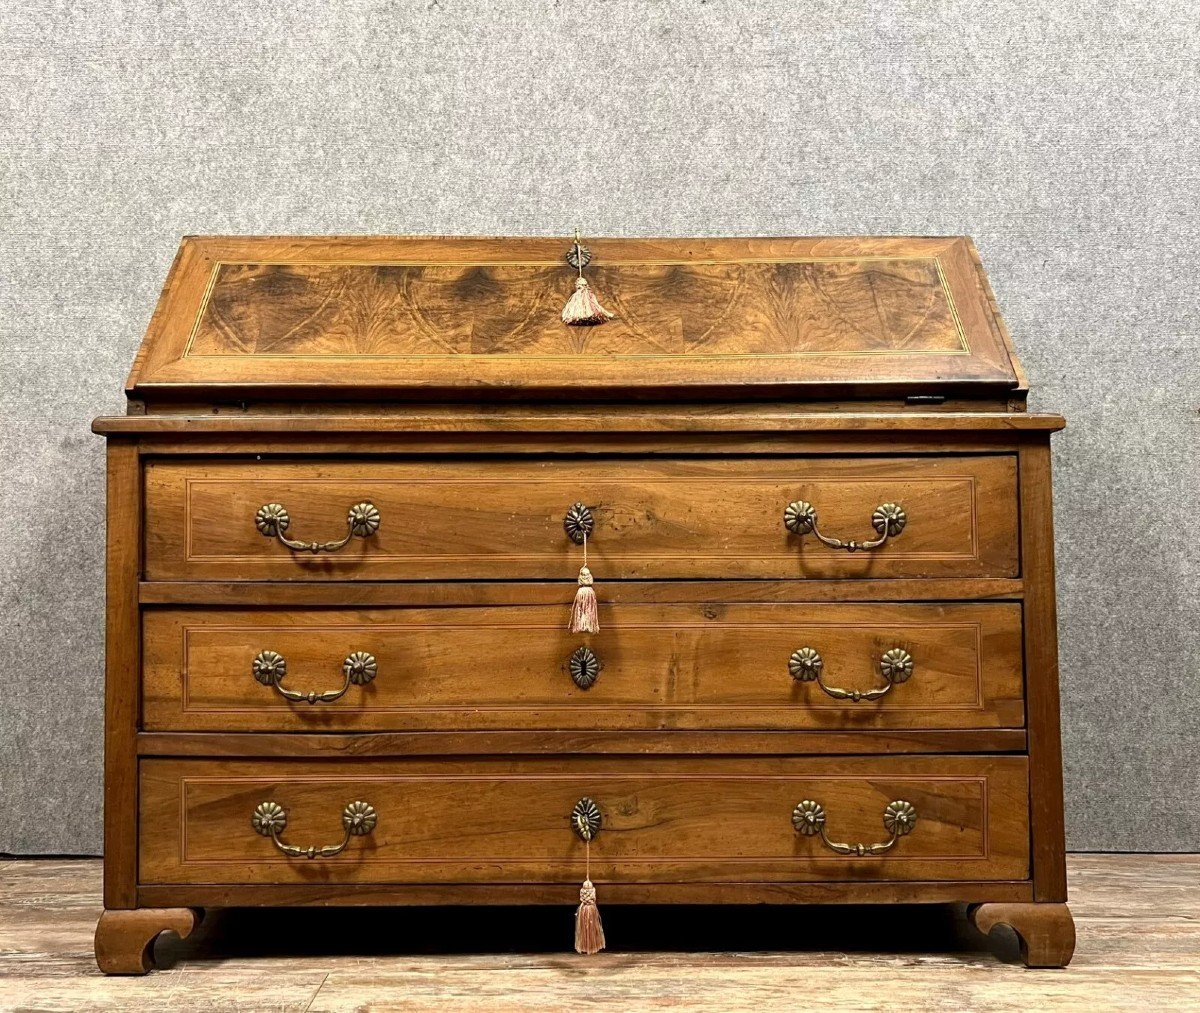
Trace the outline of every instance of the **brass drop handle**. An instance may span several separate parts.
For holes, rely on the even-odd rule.
[[[573,830],[580,839],[586,842],[592,841],[601,830],[603,820],[601,812],[596,802],[589,797],[583,797],[576,803],[570,815],[570,821]]]
[[[823,535],[817,528],[818,521],[816,508],[807,501],[800,500],[789,503],[784,513],[784,526],[794,534],[802,536],[811,532],[822,544],[835,549],[843,549],[851,553],[862,550],[871,550],[883,546],[890,537],[899,536],[908,521],[905,512],[897,503],[885,503],[878,505],[872,515],[871,522],[879,537],[873,540],[862,542],[854,540],[845,541]]]
[[[321,692],[315,691],[304,692],[285,688],[280,684],[287,671],[287,663],[285,657],[273,650],[263,650],[256,655],[251,666],[254,679],[266,686],[272,687],[285,698],[291,701],[302,701],[311,704],[333,702],[346,693],[350,685],[365,685],[373,681],[377,673],[377,662],[375,657],[367,652],[359,651],[352,652],[342,663],[344,682],[339,689]]]
[[[824,662],[819,652],[811,647],[802,647],[791,654],[788,665],[791,676],[799,682],[815,681],[826,694],[837,699],[858,702],[876,700],[888,693],[893,686],[907,681],[914,673],[914,662],[910,653],[902,648],[896,647],[890,649],[881,656],[878,663],[879,672],[886,681],[884,686],[869,691],[849,690],[827,685],[822,679]]]
[[[884,854],[895,845],[899,838],[908,834],[914,829],[917,818],[915,807],[903,800],[896,800],[889,803],[884,812],[883,823],[891,838],[884,842],[869,844],[848,844],[831,841],[825,831],[826,817],[822,804],[812,800],[804,800],[797,804],[792,813],[792,822],[796,831],[805,836],[819,835],[825,846],[839,854],[863,857]]]
[[[322,858],[332,857],[342,852],[348,845],[351,837],[368,835],[374,830],[377,823],[377,812],[368,802],[356,801],[349,803],[342,812],[344,838],[340,844],[319,847],[315,846],[302,847],[285,844],[278,837],[287,827],[287,816],[285,810],[274,801],[263,801],[254,809],[251,819],[253,829],[262,836],[271,838],[276,847],[289,857]]]
[[[334,552],[344,547],[355,537],[365,538],[374,534],[379,528],[381,518],[378,510],[371,502],[365,501],[354,505],[349,509],[347,517],[348,533],[341,539],[325,542],[306,542],[289,538],[286,533],[290,525],[290,517],[285,507],[278,503],[268,503],[260,507],[255,516],[255,524],[260,533],[269,538],[277,538],[283,545],[296,552]]]

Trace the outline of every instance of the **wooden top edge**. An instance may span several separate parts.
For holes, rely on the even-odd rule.
[[[557,244],[574,242],[574,232],[566,231],[559,234],[544,235],[452,234],[229,234],[220,233],[184,235],[180,240],[183,245],[214,243],[297,242],[343,243],[436,242],[469,242],[538,243],[553,242]],[[931,235],[899,234],[878,235],[858,234],[765,235],[759,234],[739,236],[731,235],[710,236],[696,235],[671,236],[637,235],[614,235],[581,232],[581,241],[585,243],[596,241],[675,244],[699,243],[736,244],[756,242],[841,242],[902,243],[911,242],[948,244],[959,241],[971,242],[971,236],[959,234],[935,234]]]
[[[559,410],[484,411],[470,409],[448,412],[413,412],[388,416],[320,415],[217,415],[210,416],[152,415],[107,416],[94,419],[92,432],[102,435],[132,435],[149,434],[194,435],[278,433],[577,432],[586,431],[611,433],[661,431],[710,432],[740,432],[1018,431],[1059,431],[1067,424],[1061,416],[1049,413],[893,413],[808,413],[789,411],[623,411],[606,408],[598,410]]]

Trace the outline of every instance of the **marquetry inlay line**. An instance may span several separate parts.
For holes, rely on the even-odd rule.
[[[377,640],[384,635],[434,630],[456,632],[469,630],[547,632],[561,633],[561,623],[495,623],[461,622],[453,619],[443,623],[420,622],[400,624],[352,623],[293,626],[245,625],[215,625],[183,626],[181,651],[182,713],[260,715],[263,710],[294,711],[286,700],[271,695],[256,706],[195,706],[192,700],[190,671],[193,641],[212,634],[256,634],[266,638],[306,637],[313,634],[348,633],[369,635],[373,652],[381,654],[384,650]],[[674,630],[745,630],[786,631],[801,639],[809,630],[870,630],[880,639],[896,631],[909,631],[907,641],[916,646],[916,631],[966,631],[972,634],[974,699],[957,703],[906,703],[902,697],[886,697],[880,708],[889,711],[944,712],[983,709],[983,624],[975,622],[919,623],[860,623],[807,621],[792,623],[773,623],[750,620],[729,622],[630,622],[622,618],[619,625],[620,632]],[[778,702],[763,704],[733,702],[680,704],[600,703],[588,698],[581,701],[588,711],[639,713],[643,712],[776,711],[789,699],[793,686],[782,684]],[[339,706],[336,713],[362,715],[497,712],[527,713],[552,711],[555,707],[475,701],[471,704],[426,706]],[[806,710],[846,711],[844,705],[818,702],[806,705]],[[963,673],[942,671],[938,677],[961,679]],[[546,671],[547,679],[557,678],[562,671],[556,666]],[[329,657],[332,669],[340,668],[342,657]],[[615,607],[601,602],[601,610],[608,612]],[[392,666],[404,670],[402,657]],[[602,635],[591,641],[603,645],[605,641]]]
[[[825,487],[854,483],[885,486],[881,493],[903,495],[889,490],[887,485],[928,489],[935,485],[968,484],[970,507],[970,552],[946,550],[910,552],[895,544],[888,546],[888,555],[908,561],[973,560],[980,558],[977,477],[972,474],[914,478],[910,476],[799,475],[794,478],[768,475],[719,475],[661,476],[652,473],[646,477],[658,485],[713,484],[724,483],[746,485],[752,483],[779,488],[783,495],[815,483]],[[301,557],[273,557],[267,554],[268,545],[259,553],[196,553],[193,543],[193,494],[199,486],[247,486],[246,479],[194,478],[184,477],[184,541],[186,562],[256,562],[302,568],[312,562]],[[539,553],[485,552],[432,554],[367,552],[357,557],[341,557],[319,561],[322,566],[330,563],[342,567],[401,562],[461,562],[481,559],[514,562],[541,562],[562,555],[566,547],[556,544]],[[458,476],[397,479],[376,477],[352,487],[357,491],[365,484],[374,489],[384,486],[402,487],[448,485],[462,486],[529,485],[577,487],[581,478],[519,475],[476,478]],[[688,559],[695,560],[773,560],[797,555],[792,549],[782,547],[773,552],[733,553],[701,553],[694,550],[662,553],[640,552],[609,552],[599,543],[590,547],[596,558],[611,563]],[[306,486],[348,486],[346,478],[330,477],[288,481],[289,490]],[[592,499],[600,500],[607,486],[623,493],[630,483],[599,478],[591,481]],[[844,559],[845,565],[870,565],[873,557],[864,552],[856,560]],[[263,501],[277,500],[284,494],[277,489],[262,492]]]
[[[969,354],[970,348],[961,321],[957,307],[954,301],[939,257],[932,257],[938,275],[940,284],[961,343],[961,354]]]
[[[209,277],[202,296],[200,306],[192,325],[182,358],[188,358],[192,354],[191,349],[203,318],[207,310],[212,293],[219,275],[222,263],[217,261],[210,271]]]
[[[236,554],[204,555],[189,555],[185,561],[203,563],[232,562],[254,562],[270,564],[274,568],[296,571],[310,569],[343,571],[378,564],[403,562],[416,563],[457,563],[477,561],[540,563],[558,558],[556,553],[548,551],[540,554],[491,552],[428,554],[393,554],[373,553],[359,557],[344,556],[332,559],[315,560],[304,557],[269,557],[265,553],[252,555]],[[708,560],[777,562],[794,554],[781,550],[776,553],[735,553],[717,554],[680,551],[676,553],[625,553],[601,552],[591,548],[589,542],[589,554],[596,559],[613,565],[653,561]],[[905,561],[945,561],[976,560],[978,553],[947,552],[907,552],[891,551],[889,557]],[[873,560],[866,553],[860,554],[856,560],[834,555],[828,550],[826,556],[844,564],[848,569],[868,567]],[[804,558],[797,556],[796,572],[802,575]],[[562,582],[574,585],[574,578],[563,577]]]
[[[443,705],[424,707],[381,706],[377,707],[338,707],[336,715],[376,716],[391,715],[435,715],[526,714],[559,715],[558,720],[581,718],[581,706],[588,715],[595,712],[627,714],[634,717],[648,713],[720,713],[724,714],[757,713],[777,713],[787,708],[787,699],[782,699],[774,704],[750,704],[738,703],[675,705],[643,704],[632,702],[621,705],[580,702],[573,697],[561,704],[532,706],[497,704],[481,701],[471,705]],[[283,711],[288,709],[287,701],[281,700],[253,708],[183,706],[180,713],[262,716],[265,711]],[[903,711],[921,713],[972,711],[979,709],[970,703],[916,706],[887,705],[887,712]],[[837,709],[835,705],[806,705],[806,711]],[[788,731],[805,731],[809,727],[792,722],[785,726]],[[524,731],[526,726],[521,727],[488,729],[498,731]],[[564,729],[570,731],[586,730],[566,722]],[[710,731],[709,726],[699,726],[694,729],[684,723],[689,730]],[[296,711],[301,720],[309,720],[304,712]],[[319,717],[314,713],[312,720],[315,724]],[[319,715],[322,722],[330,715]]]
[[[564,268],[564,261],[555,259],[529,260],[476,260],[320,260],[241,260],[225,259],[214,262],[215,266],[248,267],[442,267],[463,268],[486,267],[528,267],[570,269]],[[721,266],[731,264],[787,264],[872,262],[877,263],[941,262],[938,256],[911,256],[865,255],[838,257],[760,257],[692,259],[670,258],[596,261],[587,269],[596,270],[610,267],[679,266]]]
[[[588,355],[587,350],[550,354],[448,352],[444,353],[298,353],[216,352],[197,353],[192,350],[223,266],[248,267],[360,267],[445,268],[464,269],[498,267],[562,268],[560,260],[503,261],[410,261],[406,260],[264,261],[227,261],[214,262],[181,358],[206,359],[241,358],[276,360],[366,361],[409,360],[454,360],[575,361]],[[684,360],[784,360],[821,357],[836,358],[871,356],[969,356],[972,351],[939,256],[875,256],[787,258],[769,257],[726,258],[697,260],[667,259],[617,260],[595,265],[596,269],[607,267],[669,267],[780,264],[889,263],[932,263],[937,273],[940,288],[952,318],[959,345],[958,349],[884,349],[814,350],[779,353],[714,353],[692,352],[658,353],[601,353],[590,356],[599,361]]]
[[[742,474],[720,474],[715,468],[692,475],[676,475],[658,474],[650,467],[643,476],[657,484],[685,484],[690,482],[738,484],[757,483],[782,486],[789,489],[819,482],[823,484],[872,483],[878,484],[901,483],[920,486],[950,482],[974,483],[975,476],[970,474],[933,476],[889,475],[798,474],[794,476]],[[578,475],[562,478],[547,474],[499,475],[474,478],[460,475],[411,477],[403,480],[384,478],[355,479],[355,488],[365,483],[409,486],[416,485],[556,485],[573,486],[584,480]],[[622,489],[630,485],[630,478],[610,479],[595,477],[592,469],[585,469],[583,474],[588,476],[593,489],[602,489],[607,486]],[[240,478],[230,479],[188,477],[189,486],[208,484],[246,486],[251,481],[260,482],[264,480]],[[326,478],[287,479],[290,485],[350,484],[348,479],[334,476]],[[800,467],[811,462],[811,458],[788,458],[788,462]],[[865,457],[861,463],[874,464],[887,460],[876,455]],[[819,469],[824,462],[814,462]]]
[[[888,864],[953,860],[986,861],[991,857],[990,843],[988,777],[976,775],[889,775],[885,773],[869,773],[856,776],[808,774],[782,775],[729,773],[644,772],[604,774],[581,771],[575,774],[547,774],[525,773],[506,775],[454,774],[417,775],[385,774],[336,777],[325,775],[288,775],[277,779],[254,776],[182,776],[179,781],[179,809],[180,865],[199,866],[243,865],[245,858],[192,858],[187,855],[188,795],[192,788],[207,785],[261,785],[270,790],[293,784],[362,785],[366,784],[460,782],[496,784],[557,781],[573,785],[611,781],[637,782],[656,781],[685,782],[819,782],[909,784],[913,785],[947,783],[975,788],[981,809],[980,851],[974,853],[890,854],[885,860]],[[785,854],[753,856],[621,856],[606,860],[618,866],[643,864],[652,865],[666,861],[703,865],[754,865],[773,861],[846,863],[844,857],[824,854],[798,855],[793,851]],[[503,863],[520,867],[523,859],[509,855],[418,858],[381,857],[376,853],[371,856],[371,867],[418,865],[454,865],[470,863]],[[287,857],[255,857],[255,863],[296,867]],[[593,864],[603,864],[606,858],[593,854]],[[553,833],[553,827],[543,827],[542,832]],[[881,796],[888,794],[876,788],[875,793]],[[927,815],[926,822],[939,822]],[[795,839],[788,825],[789,840]]]

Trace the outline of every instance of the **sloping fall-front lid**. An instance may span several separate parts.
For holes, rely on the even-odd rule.
[[[184,240],[128,382],[131,397],[266,393],[307,397],[480,395],[490,390],[553,394],[743,391],[802,397],[830,391],[861,394],[943,390],[994,395],[1024,386],[971,242],[961,238],[585,239],[593,257],[584,274],[614,319],[600,326],[566,326],[559,316],[574,288],[575,271],[566,261],[571,239],[194,237]]]

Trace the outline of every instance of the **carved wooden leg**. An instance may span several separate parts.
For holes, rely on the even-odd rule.
[[[187,937],[199,921],[202,913],[188,908],[173,908],[155,909],[147,908],[130,910],[105,910],[98,921],[95,936],[95,957],[100,970],[106,974],[145,974],[153,967],[153,944],[163,931],[174,931],[181,939]]]
[[[996,924],[1006,924],[1018,935],[1022,959],[1027,967],[1064,967],[1070,962],[1075,948],[1076,937],[1074,921],[1066,903],[984,903],[970,908],[968,914],[975,927],[986,936]]]

